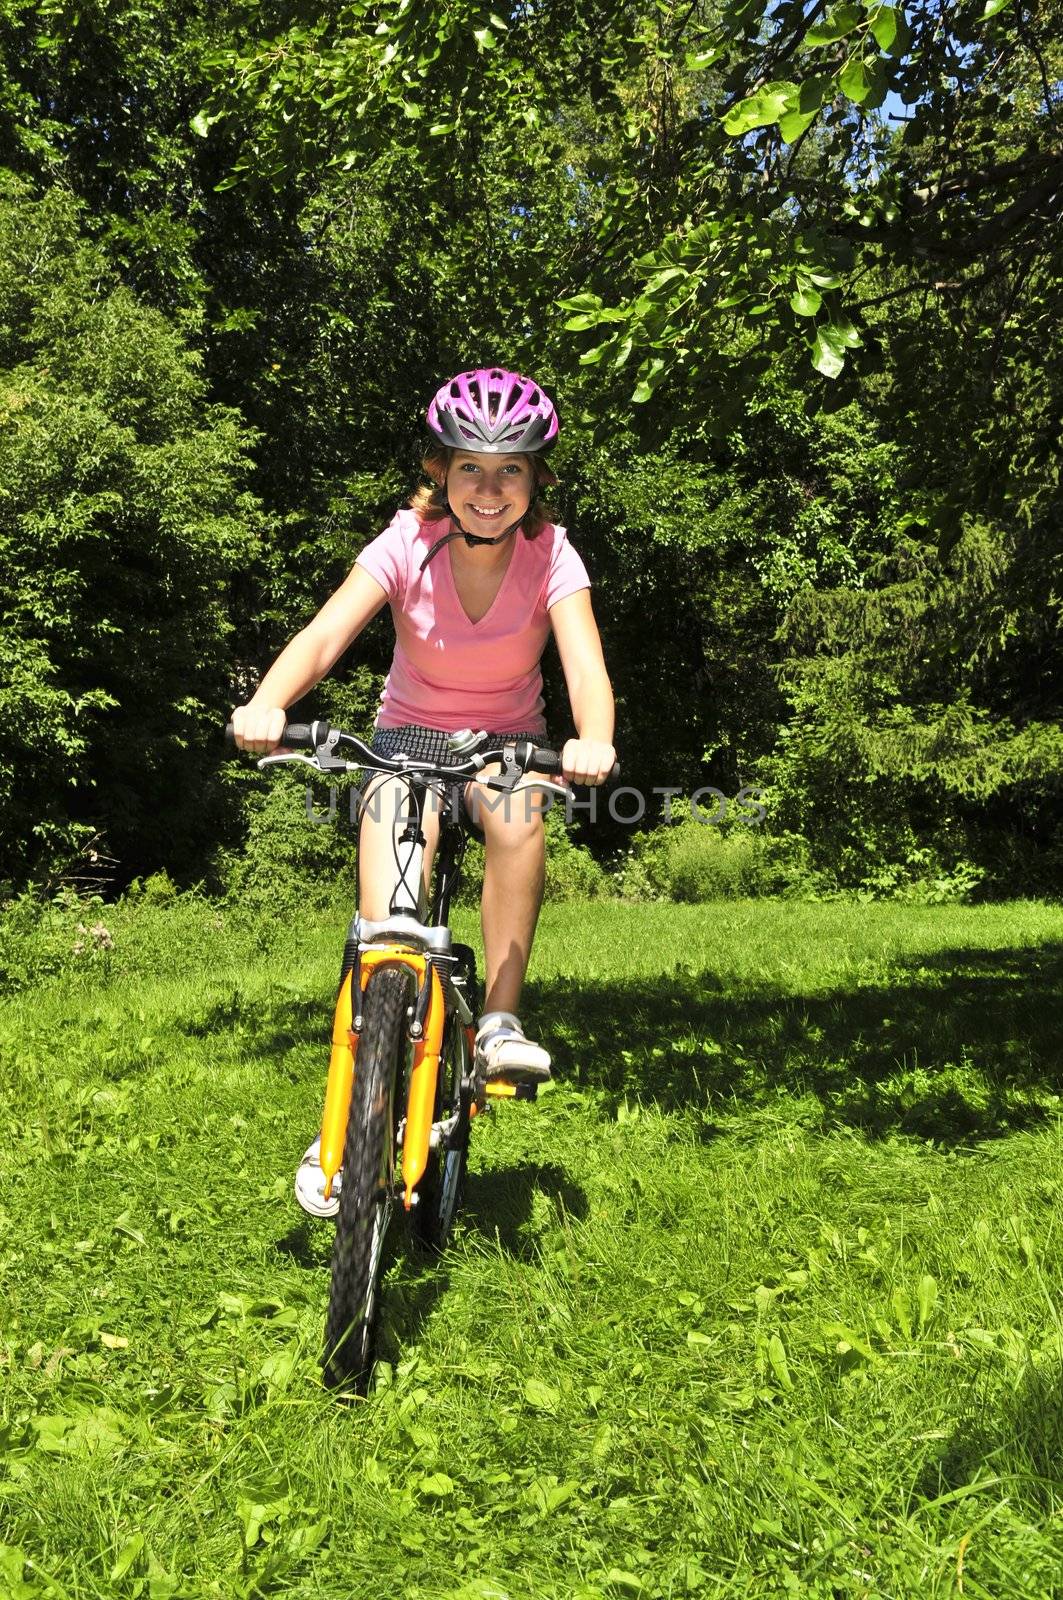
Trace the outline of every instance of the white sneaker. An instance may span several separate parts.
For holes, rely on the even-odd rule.
[[[525,1037],[519,1020],[513,1013],[493,1012],[481,1018],[476,1037],[475,1065],[478,1072],[486,1079],[501,1079],[515,1083],[542,1083],[551,1079],[551,1058],[547,1051]]]
[[[320,1134],[308,1148],[296,1172],[294,1185],[295,1197],[302,1209],[310,1215],[319,1218],[331,1218],[337,1214],[339,1207],[339,1197],[342,1181],[342,1172],[337,1173],[333,1180],[331,1197],[326,1199],[324,1193],[325,1179],[320,1163]]]

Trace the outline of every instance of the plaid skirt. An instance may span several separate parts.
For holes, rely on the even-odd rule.
[[[404,754],[411,758],[444,766],[461,764],[468,756],[456,755],[449,749],[449,736],[447,732],[413,724],[376,729],[370,742],[371,749],[376,753],[389,758]],[[474,827],[464,802],[464,791],[468,778],[443,784],[443,800],[446,813]],[[537,745],[550,745],[549,735],[544,732],[519,732],[487,730],[489,744],[497,746],[512,740],[528,740]],[[361,787],[376,774],[365,772],[362,777]]]

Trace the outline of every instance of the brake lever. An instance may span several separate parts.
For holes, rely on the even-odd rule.
[[[336,771],[346,772],[359,770],[358,764],[327,756],[323,761],[318,754],[312,757],[297,751],[281,755],[268,755],[257,760],[256,764],[260,771],[275,764],[297,763],[306,765],[316,772],[324,774]]]

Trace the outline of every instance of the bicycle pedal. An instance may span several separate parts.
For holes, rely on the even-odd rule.
[[[537,1098],[539,1084],[532,1082],[510,1082],[503,1079],[488,1079],[485,1086],[485,1092],[488,1099],[513,1099],[533,1101]]]

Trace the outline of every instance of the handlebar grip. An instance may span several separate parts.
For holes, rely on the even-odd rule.
[[[562,760],[559,752],[543,747],[538,747],[534,752],[529,763],[528,770],[553,775],[560,775],[562,771]]]
[[[282,747],[294,749],[313,749],[326,738],[330,730],[327,722],[322,721],[310,724],[304,723],[286,723],[281,741]]]
[[[326,740],[331,730],[331,724],[323,719],[312,723],[286,723],[280,746],[292,749],[314,749]],[[234,724],[230,721],[225,728],[224,736],[227,743],[231,744],[235,742]]]
[[[562,775],[562,758],[560,752],[541,747],[536,749],[530,761],[528,770],[535,771],[545,774],[556,775]],[[615,762],[606,778],[606,782],[616,782],[620,774],[620,763]]]

